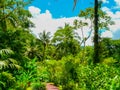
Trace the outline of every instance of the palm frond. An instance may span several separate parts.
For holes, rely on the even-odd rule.
[[[5,82],[0,81],[0,87],[2,85],[4,88],[6,86]],[[2,90],[1,87],[0,90]]]
[[[9,63],[18,64],[18,63],[15,59],[11,58],[7,58],[9,59],[7,60]]]
[[[8,55],[13,54],[13,51],[9,49],[1,49],[0,51],[0,55],[3,56],[4,55]]]
[[[15,79],[11,73],[6,72],[2,72],[1,75],[5,78],[9,80],[15,80]]]
[[[19,70],[19,69],[23,69],[22,68],[20,65],[16,64],[14,64],[14,67]]]
[[[13,58],[9,58],[5,60],[0,60],[0,70],[7,69],[5,68],[16,69],[20,69],[21,67],[16,60],[12,59]]]
[[[9,68],[14,69],[20,69],[21,67],[16,60],[12,58],[9,58],[5,61],[9,63],[8,64]]]
[[[0,70],[4,69],[4,68],[8,67],[8,63],[5,61],[0,61]]]
[[[73,9],[74,10],[76,6],[78,0],[74,0],[74,4]]]
[[[39,37],[40,41],[41,41],[45,44],[49,43],[51,37],[50,34],[52,33],[48,32],[46,32],[45,30],[41,33],[39,33]]]

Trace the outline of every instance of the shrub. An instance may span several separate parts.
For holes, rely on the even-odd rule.
[[[113,67],[109,67],[108,65],[104,65],[100,64],[102,65],[98,65],[94,67],[95,66],[81,66],[77,68],[78,71],[77,72],[79,76],[78,75],[79,81],[79,86],[80,88],[84,88],[92,90],[99,90],[101,89],[106,90],[110,90],[113,80],[116,76],[116,75],[120,76],[119,70]],[[116,88],[120,88],[120,85],[117,84],[120,83],[120,79],[119,79],[120,77],[117,77],[117,79],[118,81],[114,83],[115,87]]]
[[[31,84],[32,90],[45,90],[45,85],[40,82],[36,82]]]

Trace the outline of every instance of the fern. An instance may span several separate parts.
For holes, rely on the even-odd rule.
[[[13,51],[9,49],[2,49],[1,48],[0,53],[1,58],[4,58],[5,57],[13,54]]]
[[[5,68],[16,69],[20,69],[21,68],[18,64],[18,63],[15,59],[11,58],[8,57],[15,52],[11,51],[13,50],[7,49],[1,49],[0,52],[1,59],[0,60],[0,70],[7,69]]]
[[[4,61],[0,61],[0,70],[4,70],[2,69],[8,67],[8,63]]]

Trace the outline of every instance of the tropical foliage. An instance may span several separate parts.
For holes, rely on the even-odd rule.
[[[91,26],[89,23],[77,20],[75,20],[72,27],[66,23],[64,27],[60,27],[52,36],[49,32],[44,31],[39,33],[39,37],[34,36],[29,27],[33,27],[35,25],[28,19],[32,16],[29,11],[25,9],[25,6],[29,4],[32,0],[0,0],[0,90],[45,90],[46,83],[52,83],[59,87],[59,90],[120,90],[120,39],[114,40],[111,38],[104,38],[100,37],[102,29],[109,30],[108,26],[114,24],[110,17],[100,9],[98,9],[99,18],[98,27],[99,43],[98,41],[99,49],[99,61],[94,62],[95,57],[94,56],[96,52],[94,50],[94,46],[86,46],[86,42],[89,38],[95,27],[94,24],[94,9],[91,7],[81,11],[80,10],[79,17],[83,17],[85,21],[89,19],[91,23]],[[89,35],[85,38],[84,31],[83,27],[87,27],[90,31]],[[77,30],[81,30],[81,37],[77,32]],[[76,6],[76,0],[74,0]]]

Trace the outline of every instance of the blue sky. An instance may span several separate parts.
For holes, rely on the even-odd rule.
[[[80,10],[83,10],[89,6],[93,6],[93,1],[91,0],[79,0],[77,5],[76,6],[75,10],[73,12],[72,8],[73,10],[73,0],[43,0],[45,1],[41,0],[34,0],[32,4],[31,5],[35,6],[41,9],[41,13],[43,13],[47,10],[49,10],[52,14],[53,18],[68,17],[77,16],[78,15]],[[85,1],[87,2],[84,2]]]
[[[85,8],[89,7],[93,7],[94,4],[93,0],[78,0],[76,7],[74,11],[72,10],[73,8],[73,0],[33,0],[33,1],[28,7],[29,11],[32,13],[33,17],[31,20],[35,25],[37,27],[33,28],[32,29],[33,33],[36,35],[44,30],[48,31],[52,33],[54,33],[58,28],[59,27],[64,27],[65,22],[66,23],[70,23],[68,24],[72,25],[74,20],[77,19],[82,19],[77,17],[80,11],[81,10],[85,10]],[[111,26],[110,27],[110,31],[106,31],[102,33],[102,36],[105,37],[110,37],[114,39],[119,39],[120,37],[119,32],[120,34],[120,4],[120,0],[101,0],[103,1],[102,8],[100,8],[108,14],[108,15],[112,17],[112,19],[115,23],[115,25]],[[84,33],[86,37],[87,36],[89,31],[88,27],[85,27]],[[80,34],[81,34],[81,32],[80,30],[76,31]],[[89,39],[88,43],[91,43]],[[87,20],[88,22],[89,24],[89,20]]]
[[[47,10],[49,10],[52,14],[53,18],[68,17],[76,16],[78,15],[80,10],[83,10],[88,7],[93,7],[94,3],[93,1],[95,0],[78,0],[76,7],[74,11],[72,10],[73,8],[73,1],[75,0],[33,0],[33,1],[31,5],[37,7],[41,9],[41,13],[43,13]],[[107,2],[102,4],[104,5],[101,6],[107,6],[105,7],[111,8],[113,12],[114,12],[118,9],[112,9],[112,8],[116,6],[116,4],[114,0],[108,0],[108,2],[105,0],[102,1],[106,2],[105,1]]]

